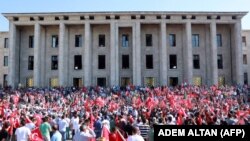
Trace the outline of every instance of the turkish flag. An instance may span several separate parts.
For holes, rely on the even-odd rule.
[[[161,106],[159,107],[163,109],[167,107],[165,101],[162,100],[159,105]]]
[[[111,101],[109,105],[109,111],[111,111],[111,112],[118,108],[118,104],[112,101]]]
[[[93,102],[92,101],[87,99],[88,100],[85,100],[84,106],[86,110],[87,111],[91,111],[91,106],[92,108]]]
[[[36,120],[35,126],[36,125],[38,127],[41,125],[42,121],[42,116],[38,114],[35,114],[34,117]]]
[[[18,116],[18,110],[14,111],[10,114],[11,115],[9,116],[14,118]]]
[[[176,121],[177,125],[182,125],[182,116],[178,116],[177,119],[177,123]]]
[[[95,100],[95,104],[101,107],[104,107],[105,103],[103,99],[100,97],[99,97]]]
[[[105,126],[103,126],[102,131],[102,137],[105,138],[106,141],[109,141],[109,136],[110,132],[108,128]]]
[[[121,134],[119,130],[116,132],[116,141],[126,141],[122,134]]]
[[[0,106],[0,116],[4,116],[4,106]]]
[[[33,130],[32,131],[30,139],[30,141],[43,141],[41,132],[40,131],[38,127]]]
[[[19,96],[13,96],[13,101],[16,106],[19,101]]]

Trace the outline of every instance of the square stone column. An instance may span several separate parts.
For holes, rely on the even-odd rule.
[[[217,51],[217,32],[215,19],[213,19],[213,20],[210,24],[210,35],[211,51],[211,60],[210,58],[211,62],[210,61],[211,68],[211,84],[214,85],[218,85],[218,64],[217,60],[218,56]]]
[[[242,44],[241,27],[241,20],[239,19],[234,25],[234,36],[235,42],[234,42],[235,44],[234,48],[235,54],[235,65],[236,83],[239,84],[243,84],[243,62],[242,55],[243,53],[242,48]]]
[[[9,54],[8,71],[9,69],[8,77],[9,81],[8,79],[9,84],[8,85],[12,86],[14,89],[17,85],[18,81],[18,76],[16,75],[18,70],[19,64],[16,60],[17,60],[18,56],[16,41],[17,28],[15,24],[10,21],[9,28],[10,26],[9,37]]]
[[[36,23],[34,29],[34,69],[33,73],[34,83],[34,87],[40,87],[41,85],[41,48],[40,44],[41,38],[41,25],[38,23]]]
[[[66,86],[70,85],[68,83],[68,68],[69,70],[68,61],[68,36],[67,38],[68,34],[67,29],[64,23],[60,23],[59,28],[59,86]]]
[[[166,24],[165,22],[161,22],[160,26],[161,28],[160,27],[161,39],[161,45],[160,52],[161,50],[160,57],[161,55],[160,66],[160,84],[163,85],[167,85],[168,80],[167,77],[167,65],[168,67],[167,62],[167,43],[166,28]]]
[[[141,24],[140,22],[136,22],[133,26],[133,54],[132,52],[133,58],[132,56],[133,60],[133,84],[138,86],[142,85],[141,68]]]
[[[90,23],[87,21],[86,20],[84,27],[85,28],[84,31],[85,32],[84,35],[85,40],[84,45],[84,85],[87,86],[91,86],[92,84],[92,72],[91,74],[92,70],[91,57],[92,56],[91,45],[91,30]]]
[[[186,46],[184,46],[184,60],[183,58],[184,62],[184,78],[183,82],[186,82],[187,84],[191,84],[192,86],[193,82],[193,53],[192,48],[193,50],[192,43],[192,31],[191,22],[189,18],[188,20],[185,24]]]
[[[111,21],[110,26],[110,84],[111,86],[115,85],[119,85],[119,52],[118,35],[118,28],[117,23],[114,22],[116,21]]]

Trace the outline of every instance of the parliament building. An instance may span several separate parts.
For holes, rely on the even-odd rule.
[[[0,86],[25,87],[41,87],[74,86],[78,87],[85,86],[110,86],[119,85],[124,86],[129,84],[138,85],[150,85],[156,86],[163,85],[176,86],[184,83],[196,85],[217,85],[250,84],[250,30],[242,30],[241,20],[248,12],[167,12],[163,11],[153,12],[133,11],[135,12],[81,12],[35,13],[2,13],[9,21],[9,32],[0,32]]]

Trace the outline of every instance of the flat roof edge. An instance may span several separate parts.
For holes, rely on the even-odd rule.
[[[112,14],[178,14],[176,15],[183,14],[192,14],[196,15],[213,14],[223,14],[228,15],[232,14],[241,15],[245,15],[249,12],[247,11],[211,11],[95,11],[97,12],[92,11],[90,12],[36,12],[18,13],[2,13],[5,17],[12,16],[26,16],[45,15],[43,16],[52,15],[70,15],[87,14],[91,14],[96,15],[101,14],[99,15]]]

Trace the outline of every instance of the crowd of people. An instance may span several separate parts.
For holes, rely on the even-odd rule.
[[[42,140],[47,141],[64,141],[68,140],[79,141],[95,140],[116,141],[144,141],[154,141],[154,130],[153,125],[249,125],[250,121],[250,109],[248,101],[248,86],[200,86],[182,85],[175,87],[169,87],[165,86],[159,87],[142,87],[130,85],[126,87],[120,87],[116,86],[108,88],[100,87],[90,87],[76,88],[72,87],[68,88],[51,88],[37,89],[33,88],[19,89],[0,89],[0,141],[6,141],[10,140],[25,141],[27,140],[36,141]]]

